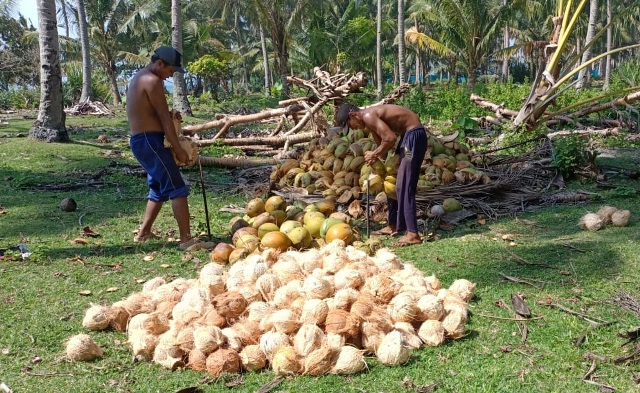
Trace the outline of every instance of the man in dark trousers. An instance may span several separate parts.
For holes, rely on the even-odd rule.
[[[404,107],[396,105],[377,105],[362,109],[346,102],[340,106],[335,116],[335,125],[347,128],[364,129],[370,131],[377,145],[375,150],[366,152],[364,156],[366,162],[371,165],[378,159],[386,160],[388,151],[397,145],[395,153],[401,157],[396,179],[396,185],[397,201],[388,197],[388,225],[372,234],[383,235],[391,235],[397,232],[406,231],[406,234],[393,243],[392,246],[402,246],[422,243],[422,239],[418,233],[418,228],[416,210],[416,194],[421,165],[427,150],[427,133],[417,114]]]

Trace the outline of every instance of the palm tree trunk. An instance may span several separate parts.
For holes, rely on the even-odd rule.
[[[271,96],[271,74],[269,64],[269,60],[268,56],[266,39],[263,26],[260,23],[259,28],[261,47],[263,59],[264,76],[264,80],[265,92],[267,96]]]
[[[110,61],[110,62],[106,64],[105,69],[107,73],[109,80],[111,90],[114,102],[114,105],[121,105],[122,101],[120,93],[118,88],[116,74],[116,67],[114,61]]]
[[[508,66],[509,59],[509,55],[503,54],[502,71],[502,78],[504,82],[508,82],[509,72],[509,64]],[[504,30],[503,45],[503,49],[509,48],[510,44],[509,27],[505,26]],[[507,6],[507,0],[503,0],[503,6]]]
[[[176,72],[173,76],[173,103],[174,109],[189,116],[193,115],[187,95],[186,85],[183,73]],[[182,36],[182,15],[181,0],[172,0],[171,3],[172,27],[172,45],[178,52],[183,53]],[[181,64],[185,65],[184,56]]]
[[[77,6],[80,42],[81,42],[83,72],[82,81],[82,91],[80,101],[81,102],[91,101],[93,95],[92,91],[91,74],[92,69],[91,62],[88,29],[84,0],[77,0]]]
[[[34,139],[49,142],[64,142],[69,140],[65,124],[65,113],[63,109],[62,75],[60,66],[59,51],[59,41],[57,28],[56,7],[54,1],[46,0],[37,0],[37,6],[39,25],[40,68],[41,90],[38,118],[29,132],[29,136]]]
[[[607,34],[606,49],[609,53],[613,48],[613,42],[612,17],[612,9],[611,0],[607,0],[606,7],[607,5],[607,23],[609,26],[607,30]],[[610,87],[611,71],[611,56],[610,54],[606,56],[606,60],[605,65],[603,90],[607,91]]]
[[[404,7],[404,0],[398,0],[398,14],[397,18],[398,24],[398,68],[399,84],[404,83],[406,79],[405,76],[405,50],[404,39],[405,33],[404,14],[405,16]]]
[[[382,0],[377,0],[376,40],[376,71],[377,93],[377,99],[380,100],[382,99],[383,90],[382,71]]]
[[[598,11],[598,0],[590,0],[590,6],[589,19],[585,43],[586,48],[582,56],[582,63],[587,62],[591,57],[591,50],[592,46],[589,46],[595,34],[595,26],[597,21]],[[578,81],[576,85],[576,90],[580,90],[587,85],[587,71],[591,68],[589,67],[583,69],[579,72]]]

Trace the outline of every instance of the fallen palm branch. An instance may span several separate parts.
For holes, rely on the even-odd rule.
[[[234,168],[277,165],[282,162],[275,159],[253,159],[241,157],[225,157],[221,158],[213,157],[209,157],[199,156],[199,162],[204,166],[213,166],[230,168]]]

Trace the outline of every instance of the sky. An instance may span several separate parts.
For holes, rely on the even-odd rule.
[[[36,29],[38,29],[37,0],[17,0],[17,12],[21,13],[27,20],[31,22]],[[63,28],[59,28],[58,30],[60,34],[65,34]],[[73,37],[74,35],[73,33],[69,34]],[[17,17],[17,15],[14,16]]]

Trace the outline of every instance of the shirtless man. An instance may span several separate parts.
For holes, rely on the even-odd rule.
[[[335,116],[335,125],[340,127],[369,130],[377,145],[376,150],[365,152],[364,156],[366,163],[372,164],[379,158],[385,161],[388,151],[395,146],[398,139],[400,139],[395,151],[401,158],[396,179],[396,185],[397,201],[388,197],[388,225],[380,230],[372,233],[380,235],[390,235],[397,232],[406,231],[405,235],[391,245],[400,246],[422,243],[421,238],[418,233],[415,198],[421,165],[427,150],[427,134],[417,114],[401,106],[393,105],[377,105],[362,110],[348,102],[340,106]]]
[[[135,74],[130,83],[127,94],[126,108],[131,130],[130,146],[135,157],[146,171],[149,191],[144,219],[133,241],[142,242],[157,238],[151,231],[153,223],[157,217],[164,202],[171,200],[173,213],[178,225],[180,237],[179,249],[185,250],[199,241],[191,236],[189,210],[187,199],[189,191],[180,173],[177,165],[170,151],[164,147],[164,137],[171,144],[177,159],[182,162],[188,162],[188,154],[180,145],[165,96],[164,81],[176,72],[184,73],[181,63],[181,54],[172,47],[164,46],[155,50],[149,64]]]

